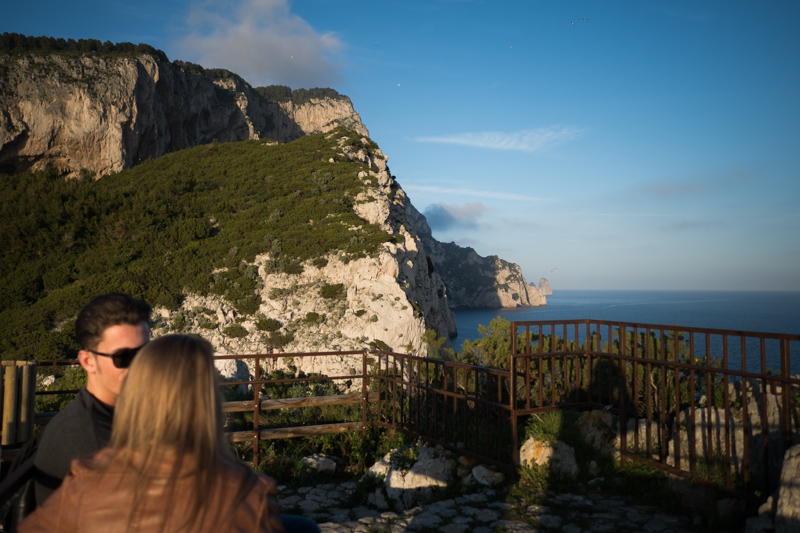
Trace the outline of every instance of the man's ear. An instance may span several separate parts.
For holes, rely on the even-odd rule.
[[[97,371],[96,356],[87,350],[80,350],[78,353],[78,360],[81,365],[88,374],[95,374]]]

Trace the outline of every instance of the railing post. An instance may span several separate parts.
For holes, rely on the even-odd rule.
[[[254,403],[254,423],[253,452],[253,468],[258,467],[259,451],[259,441],[260,419],[260,394],[258,382],[261,380],[260,357],[256,355],[255,360],[255,367],[254,371],[255,381],[253,385]]]
[[[364,436],[366,433],[367,415],[369,387],[369,379],[367,367],[368,351],[364,350],[362,353],[362,426],[361,431]]]
[[[787,381],[782,383],[781,392],[782,407],[781,412],[781,422],[784,446],[783,452],[789,449],[792,445],[793,440],[792,435],[792,420],[791,383]],[[780,354],[781,376],[787,380],[791,378],[790,344],[788,339],[780,338]]]
[[[3,389],[4,395],[2,422],[2,445],[9,445],[16,444],[17,440],[17,433],[18,411],[17,407],[18,389],[18,378],[17,369],[14,361],[3,361],[2,366],[4,385]]]
[[[518,425],[516,403],[516,340],[517,328],[515,322],[511,322],[511,351],[509,364],[510,370],[510,380],[511,390],[509,395],[512,436],[511,448],[512,468],[515,468],[519,461],[518,438]]]

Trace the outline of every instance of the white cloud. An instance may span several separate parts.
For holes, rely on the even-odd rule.
[[[339,55],[343,45],[335,33],[317,33],[304,19],[290,13],[290,0],[222,0],[194,5],[186,22],[192,32],[176,43],[180,55],[207,68],[225,68],[238,74],[254,86],[278,84],[298,88],[330,87],[341,79],[338,71]]]
[[[560,144],[577,139],[584,135],[586,130],[582,128],[556,126],[549,128],[542,128],[512,132],[484,132],[464,133],[445,136],[439,136],[419,137],[412,140],[419,142],[427,142],[462,145],[481,148],[500,150],[508,150],[528,152],[539,152]]]
[[[445,230],[453,228],[476,228],[478,225],[478,220],[486,211],[486,207],[480,202],[471,202],[462,206],[439,203],[430,205],[425,209],[425,216],[430,226],[434,230]]]

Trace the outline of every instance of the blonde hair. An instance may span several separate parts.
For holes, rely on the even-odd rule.
[[[165,497],[174,499],[175,489],[186,456],[192,456],[194,489],[185,528],[189,529],[209,517],[223,523],[243,497],[252,475],[251,470],[236,461],[222,434],[223,420],[220,395],[213,359],[213,348],[206,340],[185,335],[166,335],[145,345],[132,362],[116,405],[110,446],[115,452],[112,456],[139,472],[133,488],[132,524],[136,522],[135,515],[145,503],[148,487],[153,481],[149,474],[161,464],[172,461],[171,474],[168,479]],[[241,469],[243,473],[240,494],[229,509],[210,509],[217,479],[226,463]],[[162,524],[163,529],[174,505],[167,505],[167,513]]]

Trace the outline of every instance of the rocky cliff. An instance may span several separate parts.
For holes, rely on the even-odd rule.
[[[365,137],[369,134],[349,99],[327,89],[331,96],[294,101],[290,98],[270,98],[268,88],[254,88],[238,76],[226,71],[205,71],[201,67],[155,55],[97,55],[19,54],[0,56],[0,173],[16,173],[54,166],[67,176],[92,175],[98,178],[178,150],[216,141],[222,142],[266,138],[285,143],[311,133],[330,131],[344,125]],[[418,283],[416,270],[425,269],[430,277],[442,280],[450,307],[515,307],[547,304],[543,295],[523,278],[519,266],[494,256],[480,258],[474,250],[435,241],[424,217],[412,206],[385,165],[386,157],[364,150],[346,156],[368,158],[381,184],[376,194],[379,201],[362,204],[365,219],[403,228],[409,236],[403,253],[413,254],[399,263],[401,272],[409,284]],[[436,330],[455,334],[454,326],[443,325]],[[446,315],[444,308],[435,312]]]
[[[552,295],[552,290],[549,281],[545,278],[540,278],[538,289],[543,296],[547,296]]]
[[[342,124],[364,135],[369,135],[347,96],[316,98],[297,106],[292,100],[281,102],[269,101],[235,74],[213,76],[190,69],[180,62],[171,63],[153,56],[71,56],[51,55],[0,55],[0,172],[13,173],[54,166],[69,176],[87,172],[97,177],[129,168],[149,158],[154,159],[166,153],[217,140],[223,142],[263,138],[288,141],[309,133],[326,132]]]
[[[415,232],[408,213],[416,213],[402,189],[388,171],[385,156],[366,139],[361,138],[362,150],[342,145],[342,159],[366,164],[370,170],[361,170],[357,176],[366,186],[354,200],[354,210],[366,222],[377,225],[394,238],[382,245],[379,253],[352,260],[339,252],[304,262],[300,273],[275,272],[265,267],[271,259],[268,252],[257,256],[251,265],[256,266],[261,304],[256,314],[248,316],[238,314],[231,303],[221,296],[187,294],[178,310],[157,308],[156,335],[174,331],[174,325],[180,322],[182,330],[196,333],[210,340],[221,353],[236,354],[264,353],[273,350],[290,353],[357,350],[375,347],[408,353],[427,355],[426,330],[433,330],[438,338],[456,336],[455,314],[448,306],[445,287],[439,275],[428,269],[429,260],[422,242]],[[359,368],[360,357],[342,356],[337,360],[309,357],[295,360],[296,369],[306,372],[319,372],[329,375],[348,375]],[[253,369],[235,368],[236,362],[230,362],[231,368],[220,368],[224,375],[245,377]],[[360,228],[352,227],[346,230],[357,236]],[[333,295],[324,288],[339,287]],[[330,165],[340,164],[331,158]]]
[[[454,243],[442,243],[434,239],[424,216],[414,208],[410,215],[415,229],[424,244],[431,262],[430,269],[439,273],[447,288],[448,299],[450,307],[487,307],[491,308],[537,306],[546,305],[546,298],[535,286],[527,283],[518,265],[504,260],[496,256],[481,257],[472,248],[459,246]]]

